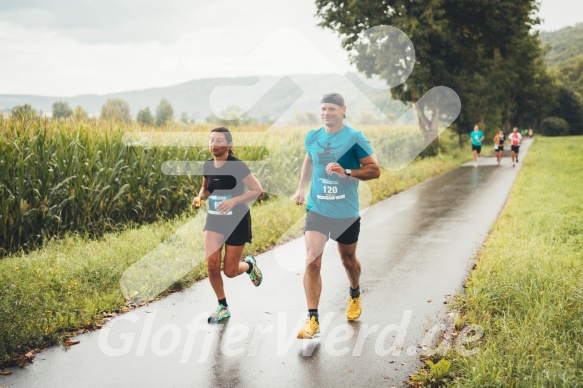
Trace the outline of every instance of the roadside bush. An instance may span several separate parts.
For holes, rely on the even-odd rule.
[[[541,123],[541,131],[543,135],[550,136],[567,136],[569,133],[569,124],[564,119],[557,117],[552,116],[544,119]]]

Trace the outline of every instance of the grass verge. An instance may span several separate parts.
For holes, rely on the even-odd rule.
[[[124,312],[136,306],[124,298],[120,289],[120,280],[125,271],[170,237],[176,238],[176,232],[192,221],[194,212],[188,213],[168,221],[133,227],[120,232],[108,234],[97,240],[89,240],[72,234],[62,239],[49,242],[41,249],[0,259],[0,366],[27,360],[22,356],[30,351],[63,342],[68,337],[82,329],[91,329],[100,326],[104,318],[116,312]],[[289,199],[273,197],[252,209],[254,234],[254,243],[246,247],[244,254],[257,253],[270,249],[284,236],[291,237],[301,235],[301,227],[296,222],[305,212],[304,208],[296,206]],[[372,203],[377,202],[427,179],[458,166],[470,157],[468,150],[454,150],[449,153],[435,157],[416,161],[396,172],[384,171],[380,179],[367,183],[371,189]],[[184,252],[202,252],[202,232],[202,225],[191,224],[194,234],[183,233],[179,244]],[[206,276],[206,267],[203,260],[191,263],[192,270],[169,288],[166,292],[176,291]]]
[[[513,387],[583,386],[583,264],[583,204],[582,200],[583,164],[583,137],[537,138],[515,183],[506,206],[478,255],[476,268],[468,280],[465,293],[456,297],[452,307],[459,311],[458,328],[479,324],[484,330],[484,335],[475,349],[476,354],[465,356],[451,352],[445,357],[452,361],[449,377],[440,381],[450,386],[469,387],[502,386]]]

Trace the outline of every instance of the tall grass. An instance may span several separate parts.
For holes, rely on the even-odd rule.
[[[469,279],[466,292],[459,296],[455,307],[460,310],[465,324],[478,324],[484,328],[484,338],[477,348],[477,354],[467,357],[455,356],[452,368],[454,379],[451,385],[465,387],[503,386],[514,387],[583,387],[583,204],[582,200],[583,164],[583,137],[566,137],[562,138],[537,138],[524,161],[524,165],[511,192],[509,200],[478,256],[477,267]]]

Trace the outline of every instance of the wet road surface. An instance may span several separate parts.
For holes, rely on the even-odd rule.
[[[305,316],[306,306],[302,282],[304,254],[304,239],[295,240],[257,257],[257,261],[266,276],[260,288],[253,287],[246,275],[224,281],[232,316],[226,324],[208,325],[205,319],[217,303],[207,279],[188,289],[113,319],[100,330],[75,337],[82,342],[68,349],[54,347],[36,355],[34,363],[22,369],[12,368],[13,375],[0,377],[0,387],[171,387],[364,386],[401,386],[421,363],[418,358],[422,352],[436,352],[448,346],[442,335],[449,330],[446,299],[460,290],[473,264],[473,259],[502,208],[522,163],[513,168],[509,158],[504,158],[502,167],[496,167],[495,158],[480,158],[478,168],[469,163],[370,207],[363,215],[357,254],[362,263],[361,289],[363,313],[357,321],[347,322],[345,315],[349,284],[334,243],[325,250],[322,268],[323,288],[320,305],[321,337],[313,340],[297,340],[296,335]],[[530,143],[526,142],[521,149],[521,158],[525,156]],[[471,342],[464,347],[471,349]]]

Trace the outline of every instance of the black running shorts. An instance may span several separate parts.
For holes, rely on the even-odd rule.
[[[358,240],[360,229],[360,217],[346,218],[332,218],[323,216],[313,211],[307,211],[305,222],[305,231],[317,231],[325,235],[338,242],[346,245],[356,243]]]
[[[481,146],[473,145],[472,143],[472,151],[476,151],[479,155],[481,152]]]
[[[243,217],[233,231],[231,223],[232,221],[231,216],[219,216],[207,215],[207,217],[204,230],[207,230],[222,234],[226,237],[225,244],[232,246],[240,246],[252,242],[252,224],[249,210]]]

